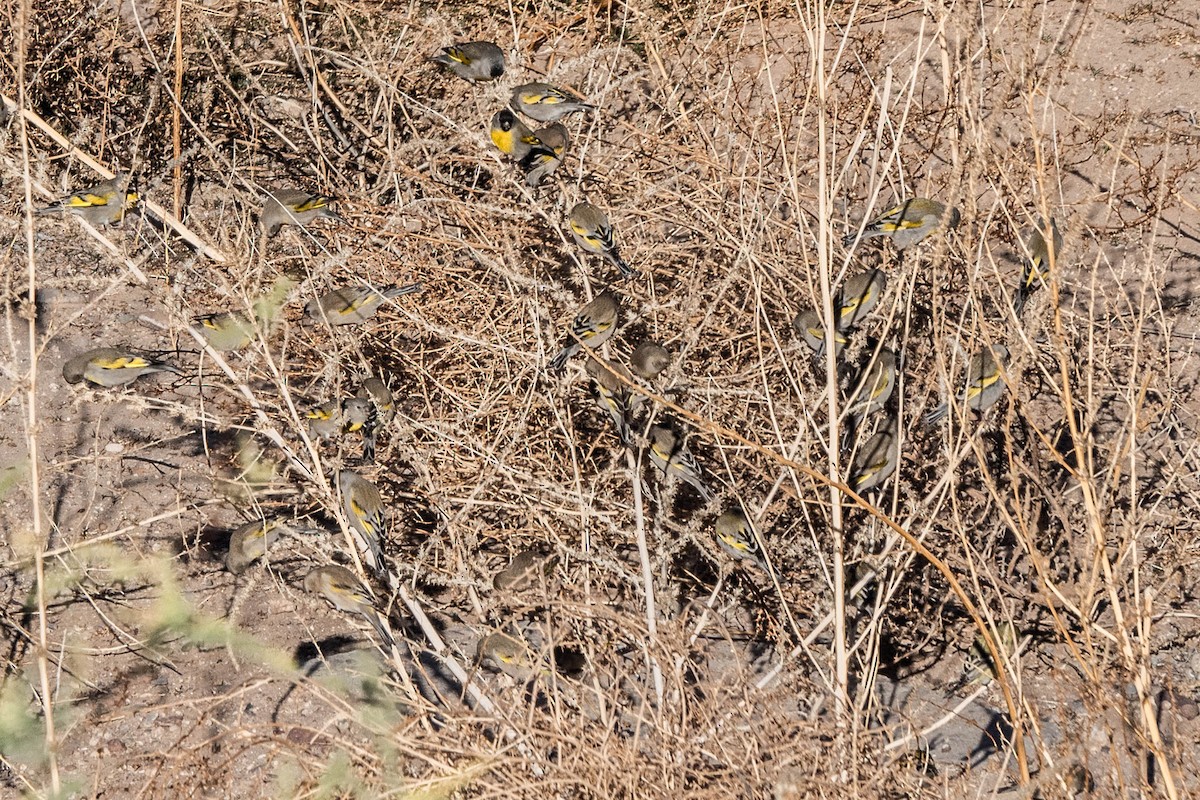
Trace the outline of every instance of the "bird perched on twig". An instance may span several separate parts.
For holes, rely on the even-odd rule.
[[[120,225],[127,211],[137,206],[140,198],[138,192],[128,186],[128,175],[119,171],[112,178],[80,191],[71,194],[49,205],[35,210],[39,214],[63,212],[74,214],[94,226],[100,227]]]
[[[512,109],[540,122],[555,122],[568,114],[593,109],[593,106],[584,102],[579,98],[549,84],[538,82],[534,82],[515,87],[510,102]]]
[[[338,485],[341,495],[342,507],[361,554],[368,567],[381,576],[385,574],[382,544],[387,535],[387,521],[381,494],[377,486],[354,471],[343,470],[338,473]]]
[[[357,388],[356,397],[368,403],[369,411],[366,425],[363,429],[363,459],[368,463],[374,463],[379,429],[387,426],[395,416],[395,408],[393,395],[385,382],[380,377],[369,377]]]
[[[968,363],[965,386],[958,398],[958,403],[965,403],[968,408],[982,411],[990,407],[1003,395],[1006,385],[1003,379],[1002,369],[1009,361],[1009,352],[1006,346],[997,344],[983,349],[972,356]],[[949,407],[948,402],[943,402],[925,415],[924,424],[929,425],[937,423],[948,413]]]
[[[574,240],[579,247],[587,252],[601,255],[620,271],[622,278],[634,277],[641,274],[628,265],[620,255],[616,246],[612,226],[606,214],[600,209],[590,203],[582,202],[577,204],[569,211],[568,226]]]
[[[568,360],[586,346],[593,349],[603,344],[615,333],[620,313],[620,302],[616,296],[608,292],[604,292],[582,307],[573,319],[571,326],[571,337],[560,352],[551,360],[548,366],[549,370],[556,372],[562,370]]]
[[[617,430],[621,443],[626,446],[632,446],[633,440],[629,425],[631,410],[631,389],[629,384],[633,382],[632,374],[622,365],[613,361],[603,361],[589,358],[585,366],[585,370],[593,380],[593,384],[597,405],[608,414]],[[618,376],[625,378],[629,383],[623,382]]]
[[[481,81],[486,82],[495,80],[505,73],[505,61],[502,49],[494,43],[485,41],[477,41],[454,44],[443,48],[441,53],[432,57],[431,60],[445,66],[449,71],[473,84]]]
[[[715,532],[718,543],[724,550],[738,560],[745,561],[767,573],[767,567],[762,555],[756,532],[746,515],[739,509],[734,508],[726,511],[719,516],[715,523]]]
[[[269,192],[266,196],[261,214],[261,221],[269,237],[276,235],[284,225],[290,224],[305,227],[320,217],[338,221],[345,221],[342,217],[328,205],[337,199],[328,195],[312,193],[298,189],[280,189]]]
[[[657,425],[651,428],[649,432],[650,443],[649,454],[651,462],[663,473],[664,477],[676,476],[696,489],[705,501],[711,501],[715,497],[704,483],[701,468],[683,441],[671,428]]]
[[[354,614],[360,614],[369,622],[379,635],[385,648],[390,649],[394,646],[394,638],[387,621],[375,606],[375,597],[370,588],[348,569],[339,565],[326,565],[315,569],[308,573],[304,580],[304,586],[307,591],[320,594],[338,610]]]
[[[850,246],[858,241],[876,237],[890,237],[897,248],[901,250],[922,240],[939,229],[954,229],[961,219],[957,208],[948,208],[942,203],[926,198],[911,198],[889,209],[867,224],[860,233],[856,231],[848,234],[842,240],[843,246]]]
[[[1057,263],[1061,255],[1064,241],[1055,221],[1052,217],[1049,226],[1050,239],[1048,243],[1046,236],[1047,228],[1044,220],[1039,219],[1038,224],[1030,233],[1025,242],[1025,248],[1027,259],[1014,301],[1014,313],[1020,313],[1030,295],[1039,287],[1047,283],[1052,265]]]
[[[400,286],[394,286],[380,289],[367,284],[343,287],[329,292],[308,302],[305,309],[306,315],[310,320],[324,319],[333,326],[361,323],[371,318],[382,306],[385,301],[422,290],[423,285],[419,282]]]

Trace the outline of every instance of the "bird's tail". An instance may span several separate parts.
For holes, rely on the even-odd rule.
[[[628,279],[636,277],[640,275],[640,271],[629,266],[627,262],[622,258],[617,250],[614,248],[606,252],[609,259],[619,270],[623,279]]]
[[[383,291],[384,298],[392,299],[409,294],[422,291],[423,287],[423,282],[415,282],[413,283],[389,288]]]
[[[923,423],[928,426],[934,425],[941,421],[947,414],[949,409],[948,403],[943,402],[923,416]]]

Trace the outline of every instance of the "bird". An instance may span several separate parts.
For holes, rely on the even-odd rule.
[[[518,552],[507,566],[497,572],[493,578],[493,587],[499,592],[518,592],[535,585],[539,578],[548,575],[555,561],[554,555],[547,555],[536,549],[527,549]]]
[[[510,103],[511,108],[537,121],[549,123],[557,121],[567,114],[593,109],[593,106],[584,102],[579,98],[549,84],[538,82],[533,82],[516,87],[513,91]]]
[[[792,322],[793,330],[797,333],[814,353],[819,357],[823,356],[826,345],[826,329],[821,315],[814,309],[799,312]],[[834,349],[835,358],[840,356],[849,340],[845,332],[834,329],[833,333]]]
[[[847,405],[847,412],[857,421],[883,408],[894,391],[897,374],[897,355],[887,348],[881,348],[855,381]]]
[[[853,275],[845,281],[837,297],[835,306],[838,330],[850,330],[857,326],[878,304],[887,286],[887,276],[882,270],[872,269]]]
[[[379,427],[388,425],[395,415],[395,407],[392,393],[383,380],[377,377],[368,377],[357,389],[356,398],[367,403],[368,410],[366,423],[363,429],[363,460],[372,464],[375,460]]]
[[[388,425],[395,416],[395,408],[393,394],[384,381],[378,377],[367,377],[355,392],[357,397],[367,399],[371,402],[379,425]]]
[[[348,433],[363,432],[369,423],[372,408],[369,400],[361,397],[351,397],[341,400],[342,431]]]
[[[493,632],[481,638],[476,646],[476,664],[503,673],[522,683],[527,682],[539,672],[538,660],[531,648],[522,641],[505,633]]]
[[[752,525],[744,513],[738,509],[729,509],[722,513],[715,522],[715,532],[718,544],[728,553],[736,559],[747,562],[766,573],[767,567],[761,552],[758,538]]]
[[[1014,299],[1014,312],[1019,314],[1028,298],[1037,288],[1048,281],[1050,269],[1060,258],[1064,242],[1055,220],[1051,217],[1049,229],[1051,234],[1050,240],[1053,244],[1053,259],[1051,255],[1051,250],[1045,237],[1046,226],[1044,220],[1039,219],[1038,224],[1030,233],[1025,242],[1025,249],[1028,260],[1024,267],[1023,274]]]
[[[628,369],[616,362],[589,358],[585,366],[585,370],[593,380],[593,384],[597,405],[608,414],[617,430],[621,443],[626,446],[632,446],[633,442],[629,424],[631,413],[631,386],[633,378]],[[625,378],[629,383],[623,382],[618,376]]]
[[[502,109],[493,116],[490,127],[490,137],[494,145],[502,152],[520,163],[524,162],[534,154],[540,154],[553,158],[553,150],[541,143],[532,130],[507,109]]]
[[[361,323],[372,317],[387,300],[420,291],[423,287],[422,283],[418,282],[399,286],[394,286],[380,289],[367,284],[348,286],[333,290],[308,302],[305,309],[306,314],[311,320],[324,319],[333,326]]]
[[[985,638],[982,633],[976,636],[969,652],[963,663],[963,678],[965,683],[987,685],[997,678],[1004,670],[1003,664],[997,664],[992,657]],[[1022,636],[1015,624],[1010,621],[1001,621],[991,630],[994,643],[1001,649],[1002,657],[1014,657]]]
[[[344,221],[342,217],[328,205],[337,199],[328,195],[312,193],[298,189],[279,189],[267,193],[261,214],[261,221],[269,237],[276,235],[284,225],[292,224],[304,227],[319,218],[326,218],[338,221]]]
[[[900,461],[898,424],[895,418],[890,418],[884,428],[873,435],[857,452],[853,458],[849,481],[850,488],[860,495],[879,486],[895,472]]]
[[[443,48],[441,53],[432,57],[431,60],[445,66],[449,71],[472,84],[482,81],[489,82],[499,78],[505,73],[505,61],[502,49],[494,43],[485,41],[478,41],[454,44]]]
[[[249,315],[238,311],[229,311],[209,314],[196,317],[197,329],[211,348],[220,352],[237,350],[246,346],[254,339],[256,332],[254,323]]]
[[[652,427],[649,432],[650,443],[649,454],[651,462],[663,473],[664,477],[674,475],[694,487],[705,501],[714,500],[714,495],[704,484],[700,467],[682,440],[671,428],[657,425]]]
[[[100,227],[120,225],[127,211],[137,206],[140,199],[138,192],[128,186],[128,176],[122,172],[118,172],[110,179],[83,190],[71,194],[49,205],[35,210],[39,214],[63,212],[75,214],[94,226]]]
[[[375,412],[370,399],[355,396],[342,399],[341,404],[342,429],[343,433],[359,433],[363,440],[363,459],[365,463],[373,463],[375,459]]]
[[[577,245],[587,252],[601,255],[619,270],[623,279],[641,274],[623,260],[618,251],[613,238],[613,229],[606,214],[600,209],[586,202],[580,202],[571,209],[568,216],[568,225],[573,238]]]
[[[965,387],[958,399],[958,403],[964,403],[971,409],[982,411],[992,406],[1003,394],[1006,386],[1001,370],[1008,362],[1010,354],[1005,345],[992,345],[974,354],[968,362]],[[943,402],[924,416],[924,424],[929,425],[935,424],[948,414],[949,406],[947,402]]]
[[[343,427],[342,408],[341,403],[334,401],[330,401],[311,407],[305,414],[310,436],[327,442],[340,432]]]
[[[550,371],[561,371],[568,360],[583,347],[594,348],[598,347],[611,338],[616,329],[620,313],[620,302],[616,296],[608,292],[604,292],[582,307],[577,313],[571,325],[571,336],[563,348],[551,361],[548,366]]]
[[[942,203],[925,198],[911,198],[888,210],[866,225],[860,233],[856,231],[843,236],[842,244],[847,247],[860,240],[883,236],[891,237],[897,249],[901,250],[922,240],[939,229],[954,229],[960,221],[959,211],[955,208],[948,208]]]
[[[636,346],[630,357],[629,365],[633,373],[646,380],[654,380],[671,364],[671,354],[662,346],[651,340],[644,340]]]
[[[379,635],[385,647],[391,649],[394,645],[393,635],[386,620],[375,607],[375,597],[370,588],[348,569],[339,565],[326,565],[314,569],[306,575],[303,584],[307,591],[321,595],[337,609],[344,612],[363,615]]]
[[[338,473],[338,486],[341,494],[342,508],[367,564],[373,571],[383,574],[384,569],[382,543],[387,533],[387,523],[381,494],[375,485],[357,473],[349,470],[343,470]]]
[[[279,539],[283,523],[280,519],[257,519],[240,526],[231,535],[226,560],[226,568],[235,575],[243,573],[249,565],[259,558],[264,556],[273,543]]]
[[[182,375],[182,371],[172,364],[158,360],[124,347],[101,347],[88,350],[73,357],[64,364],[62,371],[63,377],[68,383],[75,384],[84,381],[98,386],[111,388],[128,384],[145,374],[164,371]]]
[[[569,133],[563,123],[554,123],[534,131],[533,135],[543,147],[533,148],[520,162],[520,167],[526,178],[527,185],[536,188],[545,179],[553,174],[561,164],[566,150],[570,142]]]

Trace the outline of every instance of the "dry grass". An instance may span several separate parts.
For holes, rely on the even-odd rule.
[[[173,789],[308,796],[955,796],[1033,779],[1047,797],[1066,796],[1053,766],[1086,761],[1101,796],[1195,792],[1196,753],[1163,723],[1163,690],[1193,694],[1200,676],[1178,661],[1197,632],[1189,611],[1196,497],[1190,283],[1175,283],[1194,239],[1174,237],[1200,156],[1183,120],[1077,102],[1085,22],[1034,3],[999,9],[929,7],[676,4],[405,9],[362,4],[98,6],[69,2],[13,21],[5,52],[25,42],[2,88],[85,152],[138,174],[141,190],[226,258],[217,266],[157,222],[127,221],[114,258],[78,237],[75,222],[28,225],[17,187],[80,187],[90,175],[31,125],[2,131],[8,348],[2,397],[28,454],[7,518],[40,520],[11,542],[10,651],[0,746],[14,789],[162,796]],[[478,697],[416,712],[298,677],[287,663],[347,624],[299,588],[305,570],[345,545],[326,474],[355,460],[354,441],[335,447],[309,441],[299,415],[307,403],[343,397],[368,373],[389,376],[399,407],[373,470],[393,519],[387,552],[402,585],[387,607],[418,649],[430,634],[524,626],[537,649],[587,664],[526,688],[488,675]],[[97,398],[101,413],[144,407],[124,424],[150,428],[124,456],[173,465],[120,504],[111,500],[100,422],[83,449],[47,430],[55,342],[87,336],[179,350],[181,364],[196,365],[193,315],[249,305],[284,278],[297,283],[280,325],[224,366],[199,355],[201,381],[137,385],[146,400]],[[666,344],[676,360],[639,412],[638,431],[663,418],[682,426],[721,501],[703,505],[689,487],[663,486],[640,453],[629,459],[589,395],[578,356],[562,378],[544,371],[576,309],[611,280],[606,267],[571,246],[562,218],[583,197],[610,211],[624,255],[645,277],[618,287],[626,314],[608,353],[622,359],[645,336]],[[861,364],[874,338],[903,353],[903,380],[891,404],[902,417],[903,461],[897,476],[869,502],[846,495],[837,408],[850,376],[832,359],[815,360],[789,327],[799,309],[826,305],[845,276],[875,264],[889,272],[889,291],[842,360]],[[875,679],[938,685],[981,633],[1009,622],[1029,638],[990,697],[1027,735],[1007,766],[927,778],[908,761]],[[596,102],[602,112],[570,119],[572,152],[554,182],[532,191],[488,143],[485,124],[515,84],[542,74]],[[272,572],[226,581],[208,551],[254,505],[207,502],[243,429],[280,465],[262,507],[322,528],[272,551]],[[137,666],[130,650],[194,676],[171,702],[129,705],[132,724],[151,729],[164,711],[183,720],[145,753],[135,778],[101,773],[111,753],[89,752],[78,721],[114,726]],[[938,197],[962,209],[962,226],[900,254],[868,242],[848,252],[837,241],[865,214],[912,194]],[[964,361],[987,341],[1008,344],[1010,391],[994,409],[929,429],[919,419],[960,382]],[[345,282],[405,283],[426,284],[364,326],[332,330],[300,323],[306,301]],[[255,221],[263,189],[285,184],[334,194],[348,222],[264,238]],[[424,58],[453,39],[493,39],[520,53],[501,86],[469,86],[435,70]],[[1053,285],[1013,315],[1024,233],[1038,216],[1056,216],[1067,240]],[[773,576],[733,569],[709,533],[716,513],[739,502],[758,519]],[[545,591],[499,599],[490,578],[511,554],[533,545],[560,557]],[[83,300],[29,332],[25,284]],[[245,707],[284,701],[300,694],[309,713],[264,722]],[[37,500],[51,483],[81,501],[82,513]],[[128,568],[118,551],[82,548],[87,540],[119,541],[144,567]],[[63,647],[66,619],[97,641]],[[470,671],[470,634],[447,645]],[[833,601],[855,582],[867,589],[850,603]],[[415,604],[434,621],[408,625]]]

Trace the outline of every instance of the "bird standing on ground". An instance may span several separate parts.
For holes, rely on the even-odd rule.
[[[888,420],[886,427],[873,435],[854,456],[848,482],[851,489],[860,495],[879,486],[895,472],[900,461],[898,421],[894,417]]]
[[[254,561],[264,556],[273,543],[278,540],[283,526],[282,520],[257,519],[242,525],[232,533],[226,558],[227,570],[236,575],[241,574]]]
[[[671,353],[655,342],[648,340],[644,340],[635,348],[630,357],[630,367],[635,374],[646,380],[653,381],[665,370],[671,365]]]
[[[543,180],[552,175],[561,164],[570,140],[569,132],[562,123],[556,123],[538,129],[532,134],[543,147],[532,149],[520,162],[520,166],[526,177],[527,184],[532,187],[538,187]]]
[[[493,632],[481,638],[477,644],[476,653],[476,664],[503,673],[522,683],[529,681],[541,670],[536,655],[528,645],[514,637],[501,632]]]
[[[145,374],[162,371],[183,374],[179,368],[166,362],[157,360],[123,347],[100,347],[83,352],[70,359],[64,364],[62,372],[64,379],[69,383],[75,384],[84,381],[99,386],[111,388],[128,384]]]
[[[883,408],[893,393],[896,384],[897,372],[897,355],[887,348],[882,348],[863,371],[853,385],[847,410],[853,419],[857,421]]]
[[[526,549],[517,553],[508,565],[496,573],[493,578],[493,588],[499,592],[519,592],[537,585],[540,580],[550,574],[556,560],[554,554],[546,554],[536,549]]]
[[[502,153],[521,163],[535,155],[553,156],[553,150],[541,143],[532,130],[507,109],[502,109],[493,116],[489,131],[492,142]]]
[[[370,588],[348,569],[339,565],[326,565],[310,571],[304,579],[304,586],[307,591],[321,595],[338,610],[353,614],[359,614],[366,618],[379,635],[385,648],[390,649],[394,646],[394,639],[388,623],[375,606],[375,597]]]
[[[793,330],[800,336],[817,357],[823,356],[826,345],[826,329],[821,315],[816,310],[810,309],[801,312],[795,317],[792,323]],[[835,329],[833,333],[834,349],[835,358],[839,357],[850,340],[845,333]]]
[[[256,334],[254,322],[247,314],[237,311],[229,311],[204,315],[195,318],[197,329],[209,345],[215,350],[221,352],[237,350],[246,346],[252,341]]]
[[[887,276],[882,270],[872,269],[849,277],[844,283],[836,300],[835,310],[838,330],[850,330],[857,326],[878,304],[887,287]]]
[[[305,412],[305,417],[308,427],[310,436],[327,442],[342,431],[343,424],[341,404],[335,401],[330,401],[312,407]]]

